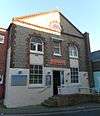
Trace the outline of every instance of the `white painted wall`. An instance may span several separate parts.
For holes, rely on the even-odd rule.
[[[64,80],[65,80],[65,84],[61,86],[59,90],[59,94],[66,94],[79,93],[79,88],[82,87],[88,87],[88,83],[86,83],[83,76],[81,76],[85,73],[81,72],[80,83],[76,84],[72,84],[70,83],[69,74],[69,69],[55,68],[44,67],[43,72],[44,72],[43,81],[44,81],[43,86],[39,87],[30,87],[28,83],[28,80],[27,81],[27,86],[11,86],[11,75],[19,74],[17,73],[20,71],[22,71],[22,74],[27,75],[27,76],[29,79],[29,69],[20,69],[18,68],[14,69],[10,68],[9,72],[9,76],[7,77],[6,86],[6,91],[4,103],[7,107],[18,107],[30,105],[35,105],[39,104],[49,97],[53,96],[53,78],[52,74],[53,70],[64,70],[65,75]],[[45,87],[45,79],[47,78],[45,78],[48,73],[49,72],[50,72],[51,78],[51,86],[47,87],[46,85]],[[86,93],[89,91],[82,91],[82,93]],[[67,77],[68,81],[66,83],[66,79]],[[84,86],[81,85],[85,84],[84,85]]]
[[[70,59],[70,67],[79,68],[79,64],[77,59]]]
[[[88,73],[89,72],[79,72],[79,76],[80,78],[79,79],[81,87],[80,91],[81,90],[80,92],[85,94],[89,94],[90,93],[89,88]]]
[[[72,83],[65,85],[61,86],[58,90],[59,90],[59,94],[74,94],[79,93],[80,84],[79,83],[77,84],[73,84]]]
[[[64,82],[65,80],[64,86],[63,84],[60,88],[59,86],[59,94],[68,94],[81,93],[86,94],[90,93],[89,90],[88,74],[87,72],[79,72],[79,83],[71,83],[71,78],[70,69],[66,71],[65,70],[65,75],[64,79],[65,77]],[[77,59],[70,59],[70,67],[79,68],[79,64]],[[66,81],[67,79],[67,83]]]
[[[36,65],[40,64],[38,65],[43,65],[43,55],[41,54],[33,54],[35,53],[32,54],[31,52],[30,57],[30,64],[38,64]]]
[[[52,91],[52,87],[50,87],[50,88],[46,86],[38,87],[30,87],[28,83],[28,79],[27,82],[27,86],[11,86],[11,75],[19,74],[18,73],[18,71],[22,71],[22,74],[27,75],[27,78],[29,78],[29,69],[22,69],[16,68],[14,69],[10,68],[9,73],[9,75],[7,79],[6,88],[7,88],[5,96],[4,104],[8,107],[18,107],[30,105],[35,105],[39,104],[49,97],[53,95]],[[46,74],[46,71],[45,72]]]
[[[52,84],[51,82],[51,86],[47,87],[46,85],[45,87],[45,77],[47,76],[45,76],[49,70],[48,68],[44,68],[43,71],[43,83],[42,85],[38,87],[38,86],[33,87],[29,85],[29,69],[13,68],[9,68],[10,66],[10,48],[8,51],[7,67],[6,83],[6,89],[5,94],[4,105],[5,105],[10,108],[14,107],[18,107],[30,105],[35,105],[39,104],[49,97],[51,97],[53,94]],[[27,75],[27,82],[26,86],[11,86],[11,76],[13,75],[17,75],[19,72],[20,71],[22,72],[21,75]],[[40,55],[36,57],[37,56],[31,55],[30,58],[30,63],[32,64],[36,63],[34,64],[42,64],[43,66],[43,54],[42,56]]]
[[[79,83],[71,83],[71,77],[70,79],[71,75],[70,74],[68,80],[67,84],[65,80],[65,84],[60,87],[59,88],[59,94],[71,94],[78,93],[85,94],[89,94],[90,93],[89,88],[88,75],[88,73],[86,72],[79,72]],[[65,77],[66,79],[66,74]]]
[[[4,105],[5,105],[10,108],[14,107],[18,107],[30,105],[35,105],[39,104],[49,97],[53,96],[53,70],[65,71],[64,72],[64,82],[63,86],[61,83],[61,86],[59,90],[59,94],[65,94],[78,93],[80,86],[83,87],[89,87],[88,82],[88,77],[87,72],[80,72],[79,75],[79,82],[81,82],[77,84],[73,84],[71,83],[70,74],[70,69],[62,68],[47,67],[43,67],[43,83],[40,87],[36,86],[33,87],[29,85],[29,69],[13,68],[9,68],[10,66],[10,49],[8,50],[7,67],[6,84],[6,89],[5,94]],[[23,72],[21,74],[27,75],[27,82],[26,86],[11,86],[11,76],[14,75],[18,74],[19,71]],[[32,54],[31,56],[30,54],[30,64],[39,64],[43,65],[43,55],[36,56]],[[46,76],[48,73],[49,72],[51,76],[51,84],[50,86],[46,86],[45,84]],[[87,93],[88,91],[84,90],[86,91],[82,91],[83,93]],[[76,66],[77,63],[76,62],[74,66]],[[74,64],[73,62],[72,64]]]

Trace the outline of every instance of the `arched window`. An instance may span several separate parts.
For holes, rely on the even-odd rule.
[[[78,58],[78,50],[76,46],[74,45],[70,45],[69,48],[69,57],[72,58]]]
[[[43,43],[41,39],[42,38],[34,37],[31,39],[31,46],[30,51],[34,53],[43,53]]]

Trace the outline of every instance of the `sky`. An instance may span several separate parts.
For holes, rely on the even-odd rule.
[[[1,0],[0,3],[0,27],[7,28],[11,22],[13,17],[27,15],[37,12],[43,12],[52,10],[57,9],[61,11],[59,12],[62,12],[64,16],[68,18],[82,33],[87,32],[90,34],[90,39],[91,51],[93,51],[100,50],[100,41],[99,37],[100,29],[100,0]]]

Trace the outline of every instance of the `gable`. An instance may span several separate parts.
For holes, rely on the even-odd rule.
[[[21,24],[19,25],[26,27],[40,31],[42,31],[54,34],[60,35],[62,32],[65,33],[81,37],[83,37],[82,33],[66,18],[58,11],[55,10],[55,11],[40,13],[35,14],[26,16],[22,16],[20,17],[14,18],[13,22],[17,24]]]
[[[62,28],[62,33],[66,33],[71,35],[80,36],[78,37],[83,37],[82,33],[72,24],[69,20],[60,13],[60,24]]]
[[[48,32],[53,34],[57,34],[57,31],[59,35],[61,31],[60,22],[60,16],[58,11],[51,11],[53,12],[48,12],[35,15],[26,16],[25,18],[25,16],[20,18],[19,16],[19,18],[15,18],[14,21],[18,21],[23,23],[24,25],[25,23],[31,25],[30,27],[33,26],[34,27],[35,26],[39,28],[37,30],[41,31],[41,28],[43,28],[42,31]]]

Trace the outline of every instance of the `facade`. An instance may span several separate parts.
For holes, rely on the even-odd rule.
[[[8,29],[9,33],[9,45],[7,58],[6,85],[5,97],[4,104],[8,107],[16,107],[23,106],[40,104],[42,102],[52,96],[60,94],[72,94],[81,92],[82,93],[89,93],[89,82],[91,81],[90,76],[91,72],[89,54],[90,54],[89,39],[89,34],[87,33],[82,34],[72,23],[59,12],[57,11],[49,11],[51,12],[37,13],[32,15],[19,17],[15,17],[12,22]],[[79,91],[80,89],[81,87],[81,91]]]
[[[6,74],[5,76],[6,70],[6,58],[7,54],[6,56],[7,52],[7,31],[5,29],[1,28],[0,29],[0,99],[4,98],[5,85],[4,87],[5,83],[4,85],[5,81],[5,78]]]
[[[93,75],[94,85],[96,92],[100,92],[100,50],[96,51],[91,53],[92,65]]]

